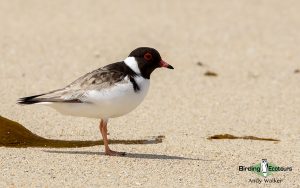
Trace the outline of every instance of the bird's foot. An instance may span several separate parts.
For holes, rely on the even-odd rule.
[[[124,152],[119,152],[111,150],[106,150],[105,153],[105,155],[112,156],[124,156],[127,154]]]

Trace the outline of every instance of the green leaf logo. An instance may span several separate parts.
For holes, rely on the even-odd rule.
[[[260,176],[265,177],[272,175],[275,172],[279,172],[276,170],[273,171],[272,169],[277,169],[280,167],[272,163],[268,163],[268,168],[267,172],[263,173],[263,170],[261,166],[262,166],[262,163],[257,163],[257,164],[250,166],[253,167],[255,169],[261,169],[258,171],[255,170],[253,171],[252,172]]]

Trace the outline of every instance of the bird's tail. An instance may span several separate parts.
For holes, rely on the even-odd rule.
[[[19,98],[17,102],[18,104],[25,105],[33,104],[41,102],[43,102],[39,99],[37,98],[41,96],[45,94],[41,94],[39,95],[29,96],[27,97]]]

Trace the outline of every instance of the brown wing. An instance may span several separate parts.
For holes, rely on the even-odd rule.
[[[19,99],[18,103],[23,104],[31,104],[41,102],[73,102],[71,103],[89,102],[84,100],[84,94],[89,90],[100,90],[108,88],[114,85],[123,81],[127,74],[123,72],[118,69],[114,69],[112,65],[116,66],[112,63],[111,65],[98,69],[84,75],[73,82],[64,88],[56,90],[46,93],[39,95],[32,96]]]

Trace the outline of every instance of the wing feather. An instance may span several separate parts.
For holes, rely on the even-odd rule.
[[[111,87],[117,83],[120,83],[127,76],[126,71],[121,71],[124,70],[124,66],[121,64],[122,62],[111,64],[101,68],[97,69],[82,76],[65,87],[61,89],[56,90],[46,93],[38,95],[28,97],[20,98],[18,101],[19,104],[30,104],[42,102],[70,102],[74,103],[87,102],[89,101],[83,100],[84,96],[88,91],[93,90],[97,90],[99,91]]]

